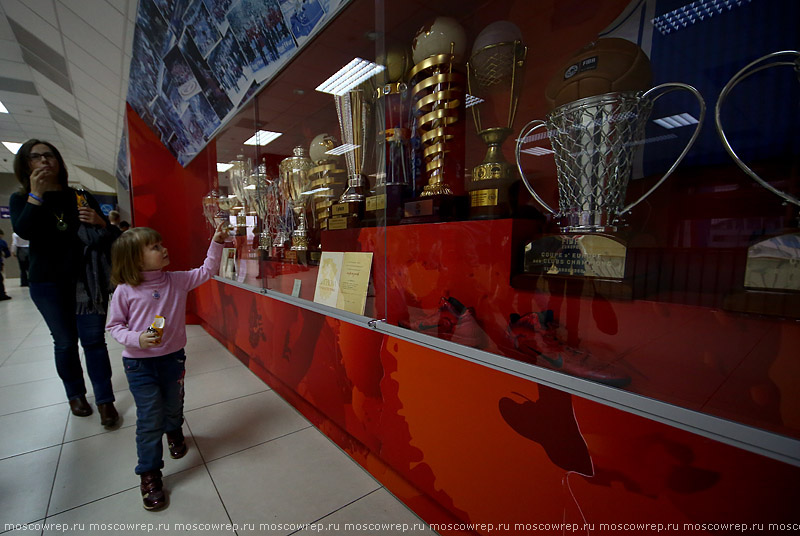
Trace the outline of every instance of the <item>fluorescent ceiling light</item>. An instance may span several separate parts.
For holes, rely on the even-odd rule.
[[[694,24],[711,18],[716,15],[720,15],[736,7],[740,7],[744,4],[749,4],[752,0],[696,0],[679,8],[651,19],[651,22],[654,26],[662,35],[666,35],[674,31],[678,31]]]
[[[22,143],[10,142],[5,142],[5,141],[1,143],[13,154],[16,154],[22,145]]]
[[[3,104],[4,103],[0,102],[0,113],[9,113],[7,109]]]
[[[217,171],[220,172],[224,172],[233,167],[233,164],[227,163],[219,163],[219,161],[216,165],[217,167]]]
[[[485,100],[468,94],[466,96],[466,101],[465,107],[468,108],[470,107],[481,103]]]
[[[330,150],[324,154],[336,155],[335,156],[341,155],[348,152],[353,151],[361,146],[359,145],[347,144],[343,144]]]
[[[357,86],[364,81],[385,69],[385,67],[359,58],[355,58],[318,86],[315,90],[325,93],[336,95],[344,95],[351,89]]]
[[[282,133],[275,132],[262,130],[260,130],[247,140],[243,142],[246,145],[255,145],[264,146],[273,141],[282,135]]]
[[[670,129],[693,125],[698,123],[698,120],[688,113],[680,114],[662,118],[653,120],[653,122],[667,129]]]
[[[554,153],[554,151],[545,148],[539,147],[535,147],[527,149],[522,150],[519,152],[530,154],[536,156],[543,156]]]

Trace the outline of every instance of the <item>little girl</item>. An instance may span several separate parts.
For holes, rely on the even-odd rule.
[[[225,234],[222,224],[217,227],[202,267],[182,272],[164,272],[170,257],[159,233],[147,227],[132,228],[121,235],[112,245],[112,283],[118,285],[111,301],[106,328],[118,342],[125,347],[122,353],[125,372],[137,409],[136,437],[138,462],[134,472],[142,477],[140,487],[145,510],[155,510],[167,505],[166,497],[162,489],[163,448],[162,437],[165,432],[172,459],[182,458],[188,450],[182,431],[185,363],[185,311],[188,292],[208,280],[218,271]],[[148,330],[157,315],[165,318],[163,334],[158,330]]]

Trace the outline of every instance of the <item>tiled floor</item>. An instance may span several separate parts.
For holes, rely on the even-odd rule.
[[[185,432],[191,449],[181,460],[165,459],[164,480],[170,499],[169,508],[151,513],[142,509],[135,467],[135,408],[121,367],[120,346],[108,336],[117,408],[122,416],[121,426],[109,432],[100,426],[97,413],[84,419],[71,415],[52,358],[52,343],[47,329],[19,280],[9,279],[5,285],[13,300],[0,302],[0,534],[29,534],[268,534],[401,534],[401,525],[418,534],[434,534],[431,529],[275,393],[199,326],[188,326]]]

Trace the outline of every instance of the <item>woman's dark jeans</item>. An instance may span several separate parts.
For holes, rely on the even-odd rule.
[[[83,348],[88,374],[92,383],[96,405],[115,401],[111,380],[112,372],[104,335],[105,325],[105,315],[96,314],[76,315],[75,286],[67,284],[29,282],[29,287],[31,298],[43,317],[51,333],[53,339],[57,372],[64,384],[68,400],[73,400],[87,393],[78,348],[79,339]]]
[[[186,356],[183,349],[170,354],[148,358],[133,358],[123,357],[123,362],[131,393],[135,401],[137,413],[136,436],[138,463],[134,472],[139,475],[149,471],[158,470],[163,467],[163,449],[162,438],[165,433],[172,433],[181,429],[183,423],[184,381]]]

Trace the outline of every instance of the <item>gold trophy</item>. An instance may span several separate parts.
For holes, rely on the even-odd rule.
[[[521,31],[509,21],[498,21],[487,26],[476,39],[471,58],[467,64],[468,94],[479,102],[470,106],[478,135],[489,146],[483,162],[473,168],[472,176],[465,185],[470,198],[470,217],[477,218],[507,217],[511,215],[511,205],[508,190],[517,179],[515,166],[503,157],[502,145],[511,133],[518,103],[527,49],[521,42]],[[503,126],[484,127],[482,117],[493,121],[490,125],[499,123]]]
[[[456,206],[454,186],[464,183],[461,163],[464,159],[463,130],[464,90],[464,75],[460,73],[466,44],[466,33],[458,22],[448,17],[437,17],[434,21],[419,30],[412,45],[412,56],[415,63],[409,74],[413,104],[415,136],[419,141],[427,182],[419,198],[430,198],[406,203],[405,214],[406,219],[451,218],[457,211]]]
[[[332,216],[328,222],[328,230],[343,229],[357,226],[357,222],[363,217],[365,199],[369,189],[368,181],[362,173],[367,152],[365,146],[368,121],[368,108],[364,98],[364,93],[362,89],[353,89],[343,95],[334,95],[336,107],[343,143],[348,150],[344,154],[348,175],[347,187],[336,204],[331,207]]]
[[[347,185],[347,171],[340,166],[342,157],[328,153],[339,145],[336,139],[331,134],[323,133],[315,137],[312,141],[309,148],[309,156],[315,165],[309,172],[311,199],[316,229],[327,230],[333,204],[337,203]]]
[[[309,230],[307,225],[306,210],[307,191],[310,185],[309,172],[314,166],[313,162],[306,156],[305,149],[297,145],[293,150],[293,156],[282,160],[279,166],[282,189],[285,194],[291,201],[291,207],[295,215],[296,225],[292,234],[292,243],[291,250],[295,252],[306,252],[309,248]]]

